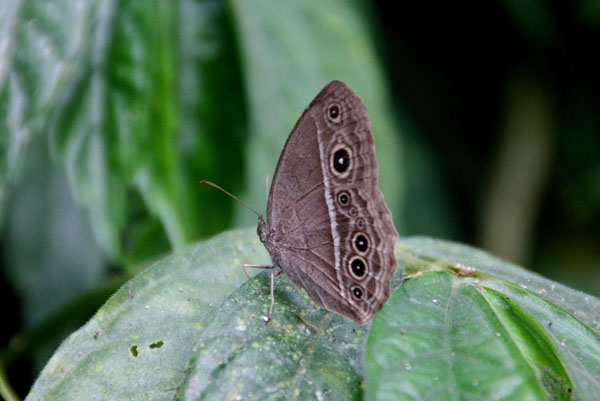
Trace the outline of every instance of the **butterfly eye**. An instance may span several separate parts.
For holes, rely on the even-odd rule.
[[[353,278],[357,280],[361,280],[365,278],[367,273],[367,263],[362,257],[358,256],[354,256],[354,257],[350,259],[348,266],[348,270],[350,274]]]
[[[352,240],[352,245],[355,251],[361,254],[365,254],[366,252],[369,248],[369,240],[368,236],[362,233],[355,233]]]
[[[362,298],[363,294],[363,290],[358,286],[355,286],[351,287],[350,291],[353,297],[356,301],[358,301]]]
[[[364,220],[360,218],[356,220],[356,227],[359,229],[363,229],[365,225]]]
[[[338,204],[343,207],[347,206],[350,202],[350,194],[344,190],[337,195]]]
[[[338,123],[341,119],[341,110],[339,105],[337,104],[333,104],[328,107],[327,112],[327,116],[330,122],[334,123]]]

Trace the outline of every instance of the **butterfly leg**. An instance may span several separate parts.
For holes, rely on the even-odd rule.
[[[271,265],[258,265],[244,264],[243,266],[246,274],[249,277],[245,269],[247,267],[253,268],[268,269],[276,269],[276,271],[270,274],[270,292],[271,296],[269,312],[266,318],[267,324],[271,320],[274,303],[274,277],[278,276],[283,272],[279,266]]]
[[[270,290],[271,298],[269,312],[266,321],[267,324],[271,319],[274,305],[274,277],[279,276],[282,272],[281,268],[277,266],[276,267],[276,271],[270,274]]]
[[[267,269],[271,269],[277,267],[273,265],[259,265],[245,264],[242,266],[247,267],[254,268]]]
[[[248,279],[250,279],[251,278],[248,273],[246,269],[248,267],[252,268],[267,269],[271,269],[276,267],[273,265],[257,265],[247,264],[243,264],[243,268],[244,272]]]

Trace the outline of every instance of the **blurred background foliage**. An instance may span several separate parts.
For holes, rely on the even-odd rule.
[[[331,79],[342,79],[363,98],[371,117],[380,168],[380,183],[401,235],[426,235],[472,244],[553,279],[600,296],[600,85],[597,46],[600,41],[600,4],[596,0],[468,2],[439,4],[341,1],[195,0],[166,1],[54,0],[6,0],[0,3],[0,269],[0,288],[5,312],[0,357],[19,395],[25,395],[40,368],[64,336],[83,323],[118,286],[154,259],[226,229],[255,223],[255,217],[216,190],[198,185],[200,178],[215,181],[262,211],[266,205],[265,176],[273,173],[280,150],[292,126],[313,97]]]

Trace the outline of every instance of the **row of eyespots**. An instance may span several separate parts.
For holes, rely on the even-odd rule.
[[[364,256],[368,253],[370,246],[370,237],[364,232],[360,230],[365,227],[363,218],[357,218],[354,226],[360,229],[354,233],[352,237],[351,244],[353,250],[356,254],[351,257],[348,262],[347,269],[351,277],[357,281],[362,281],[367,277],[368,269],[368,263]],[[356,217],[358,214],[357,208],[351,205],[351,194],[347,191],[343,190],[337,194],[336,199],[338,206],[343,209],[348,208],[348,214],[352,217]],[[359,300],[363,297],[364,292],[360,286],[354,285],[349,291],[355,300]]]
[[[366,278],[368,270],[368,263],[361,255],[365,255],[368,251],[370,243],[368,235],[360,231],[353,234],[351,243],[354,251],[358,254],[350,258],[347,267],[349,273],[355,280],[360,281]],[[352,153],[350,148],[343,144],[336,145],[331,153],[330,162],[330,170],[333,175],[343,178],[349,175],[352,164]],[[330,123],[336,124],[340,122],[342,118],[341,107],[337,104],[330,104],[327,109],[326,116]],[[343,208],[348,207],[351,202],[350,194],[346,191],[341,191],[336,198],[338,205]],[[359,285],[353,285],[350,289],[350,293],[357,302],[363,297],[364,291]],[[352,217],[358,217],[358,211],[356,207],[352,206],[348,209],[348,214]],[[360,229],[364,228],[364,220],[360,218],[356,220],[356,226]]]
[[[333,175],[343,178],[348,175],[351,168],[352,160],[352,153],[350,148],[343,144],[338,144],[333,149],[330,156],[330,169]],[[342,116],[342,111],[341,106],[335,103],[328,106],[326,113],[326,116],[330,123],[335,124],[341,122]]]

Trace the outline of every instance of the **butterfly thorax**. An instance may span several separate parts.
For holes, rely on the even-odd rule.
[[[283,269],[285,267],[281,264],[280,247],[280,241],[282,240],[282,236],[277,233],[273,228],[274,227],[269,227],[268,223],[260,216],[258,220],[257,227],[257,233],[261,242],[262,242],[269,253],[272,259],[273,265]]]
[[[261,214],[258,219],[257,228],[257,233],[261,242],[264,244],[267,243],[267,225],[262,216]]]
[[[261,242],[262,242],[272,258],[276,252],[279,242],[280,236],[276,235],[273,228],[266,222],[262,216],[259,216],[257,227],[257,233]]]

